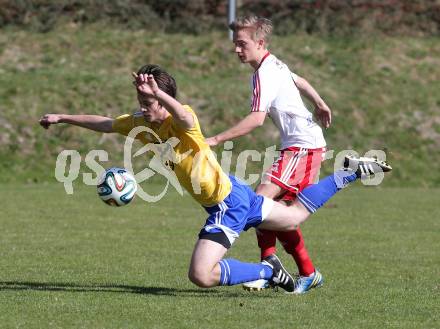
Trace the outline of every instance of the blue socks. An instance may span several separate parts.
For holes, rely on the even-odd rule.
[[[272,276],[272,269],[270,266],[259,263],[246,263],[233,259],[224,259],[219,262],[221,270],[221,274],[220,281],[219,285],[229,285],[229,286],[260,279],[270,279]]]
[[[307,209],[310,213],[314,213],[328,201],[332,197],[340,190],[345,187],[350,183],[354,181],[358,178],[355,172],[340,170],[331,175],[326,177],[322,180],[320,180],[317,184],[311,185],[306,188],[298,194],[298,199]]]

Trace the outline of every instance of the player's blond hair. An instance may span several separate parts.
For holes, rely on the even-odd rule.
[[[267,43],[272,32],[273,28],[272,22],[266,18],[255,16],[244,16],[236,18],[236,20],[229,24],[229,28],[235,32],[242,29],[248,29],[252,31],[251,36],[254,41],[259,39],[263,39]]]

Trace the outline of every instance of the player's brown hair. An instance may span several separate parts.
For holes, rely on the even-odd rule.
[[[138,70],[137,74],[149,74],[153,76],[159,88],[166,93],[176,99],[177,91],[177,86],[174,78],[159,66],[155,64],[148,64],[143,66]]]

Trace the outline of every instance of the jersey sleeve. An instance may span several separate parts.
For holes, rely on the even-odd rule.
[[[290,72],[292,79],[294,82],[295,84],[297,82],[298,76],[297,74],[291,71]]]
[[[177,124],[175,120],[173,120],[171,125],[174,130],[177,131],[184,131],[189,134],[196,134],[200,132],[200,128],[197,116],[192,108],[188,105],[183,105],[183,107],[185,110],[186,111],[192,115],[194,120],[194,126],[191,128],[186,129],[181,127]]]
[[[133,116],[128,114],[124,114],[114,119],[112,126],[114,132],[124,135],[128,135],[130,131],[134,128],[134,120]]]
[[[145,144],[157,141],[156,135],[152,134],[151,131],[155,133],[152,128],[150,124],[146,123],[141,114],[135,113],[130,115],[126,114],[120,116],[114,119],[112,127],[114,132],[127,136],[129,135],[133,128],[140,127],[146,127],[139,132],[134,138],[140,141]]]
[[[280,80],[275,74],[271,74],[270,71],[263,71],[259,70],[254,73],[252,80],[252,93],[251,112],[266,112],[268,111],[278,92]]]

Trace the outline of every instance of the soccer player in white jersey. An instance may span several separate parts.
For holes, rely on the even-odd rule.
[[[250,113],[235,126],[213,137],[207,139],[208,144],[214,146],[222,142],[247,134],[257,127],[261,126],[268,114],[279,131],[281,136],[280,156],[266,173],[262,182],[255,190],[258,194],[290,204],[302,189],[313,183],[319,171],[325,150],[326,143],[321,128],[313,120],[313,115],[306,107],[301,98],[301,94],[312,102],[315,108],[315,115],[325,128],[329,127],[331,120],[331,111],[313,87],[303,78],[291,72],[289,68],[267,50],[268,38],[272,30],[272,23],[267,19],[254,16],[239,18],[229,26],[234,32],[235,51],[242,63],[248,63],[255,71],[251,79],[252,97]],[[300,294],[323,284],[322,275],[314,266],[308,254],[300,229],[289,232],[276,232],[256,229],[258,244],[261,250],[261,260],[265,259],[276,252],[276,238],[278,238],[286,251],[293,256],[299,271],[299,276],[295,283],[295,293]],[[268,287],[268,283],[262,280],[243,285],[245,289],[258,290]]]

